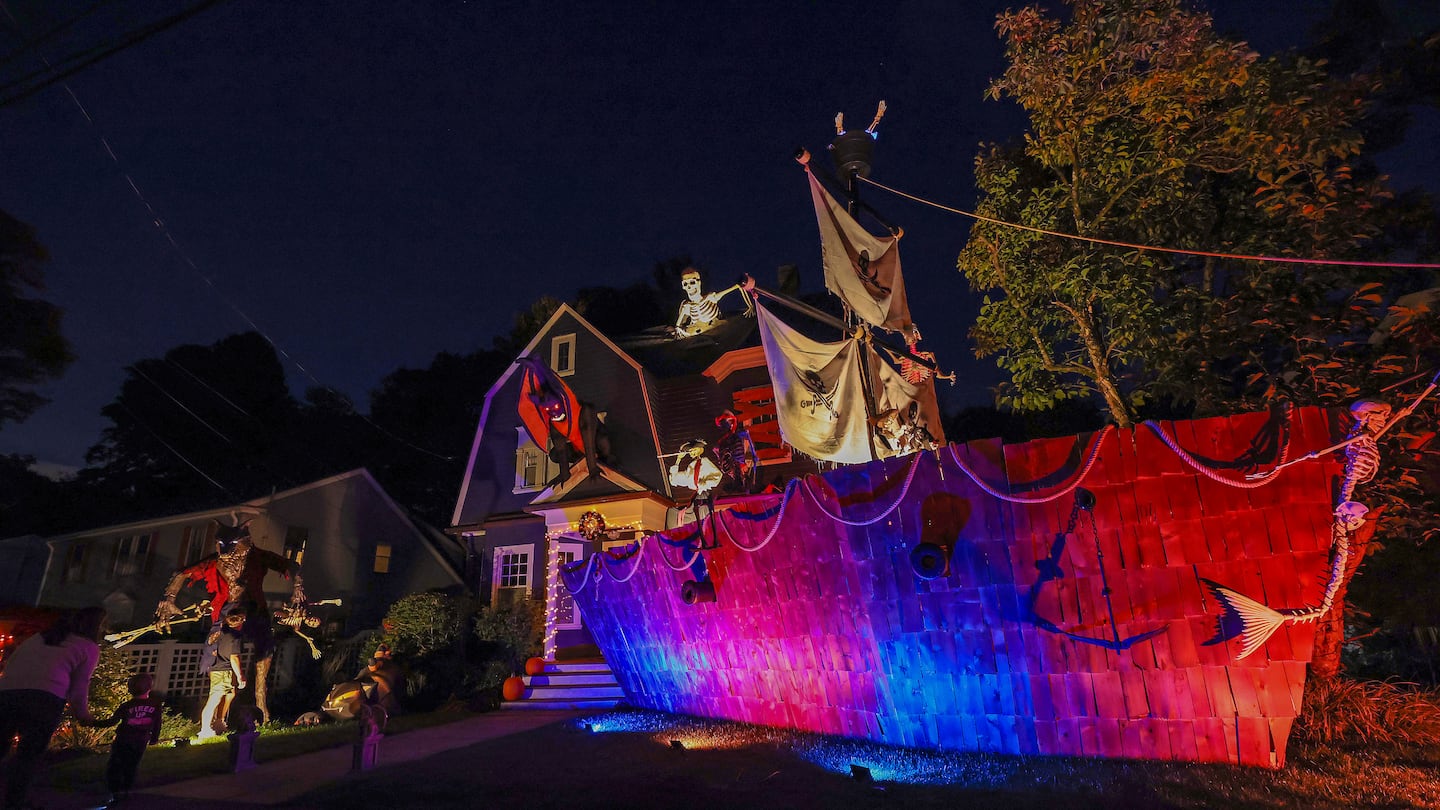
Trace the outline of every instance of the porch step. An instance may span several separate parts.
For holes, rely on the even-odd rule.
[[[526,687],[520,700],[502,702],[501,708],[506,710],[549,709],[577,709],[582,710],[612,708],[624,699],[623,691],[605,661],[577,661],[547,662],[541,674],[523,677]]]

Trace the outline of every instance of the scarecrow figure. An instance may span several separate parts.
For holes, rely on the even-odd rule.
[[[720,292],[701,293],[700,272],[690,267],[681,274],[681,286],[688,298],[681,303],[673,334],[678,338],[688,338],[708,331],[723,321],[718,302],[731,292],[745,290],[744,285],[733,285]],[[751,314],[753,309],[747,296],[747,315]]]
[[[255,703],[265,723],[271,720],[267,703],[267,680],[274,653],[275,642],[263,585],[267,572],[275,571],[293,580],[293,589],[288,611],[304,612],[305,597],[298,564],[278,554],[254,547],[249,528],[250,518],[240,522],[237,517],[235,526],[227,526],[217,520],[216,553],[174,573],[155,612],[157,629],[166,632],[172,619],[183,614],[174,601],[186,585],[196,583],[202,585],[209,595],[212,626],[207,638],[217,639],[224,626],[223,617],[236,608],[243,608],[246,619],[237,630],[244,639],[252,644],[255,664]],[[203,658],[207,666],[214,658],[214,641]]]

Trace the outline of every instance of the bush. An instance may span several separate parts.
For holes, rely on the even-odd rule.
[[[499,679],[523,672],[524,663],[528,658],[540,655],[543,650],[543,634],[544,630],[543,603],[538,600],[528,600],[514,605],[482,608],[475,616],[475,636],[481,643],[481,653],[487,661],[498,663],[500,667],[486,667],[484,677],[488,682],[501,668],[509,671]]]
[[[402,597],[393,604],[382,623],[384,630],[383,640],[389,644],[394,654],[421,658],[447,649],[463,638],[465,622],[471,611],[470,601],[464,597],[453,597],[438,593],[420,593]],[[375,646],[370,646],[368,651],[373,652]]]
[[[188,739],[198,734],[200,730],[200,724],[179,712],[167,710],[163,715],[160,736],[161,742],[178,738]]]
[[[1440,745],[1440,695],[1420,689],[1411,684],[1343,678],[1323,679],[1309,678],[1307,682],[1302,713],[1295,727],[1296,739],[1323,744],[1339,744],[1352,743],[1427,746]]]

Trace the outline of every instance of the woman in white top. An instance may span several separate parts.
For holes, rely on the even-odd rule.
[[[69,702],[77,719],[87,723],[95,721],[88,706],[89,684],[99,658],[98,642],[105,630],[106,613],[103,607],[88,607],[63,617],[47,630],[28,639],[12,652],[0,677],[0,762],[5,759],[15,738],[19,737],[15,760],[7,780],[3,807],[7,810],[24,807],[26,795],[36,766],[60,722],[65,705]]]

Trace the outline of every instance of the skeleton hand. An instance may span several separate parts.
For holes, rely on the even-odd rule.
[[[304,604],[306,597],[302,581],[298,573],[296,575],[291,597],[291,604],[298,607]]]
[[[175,604],[173,596],[166,595],[158,604],[155,611],[156,629],[163,633],[169,631],[171,620],[178,617],[183,613]]]

